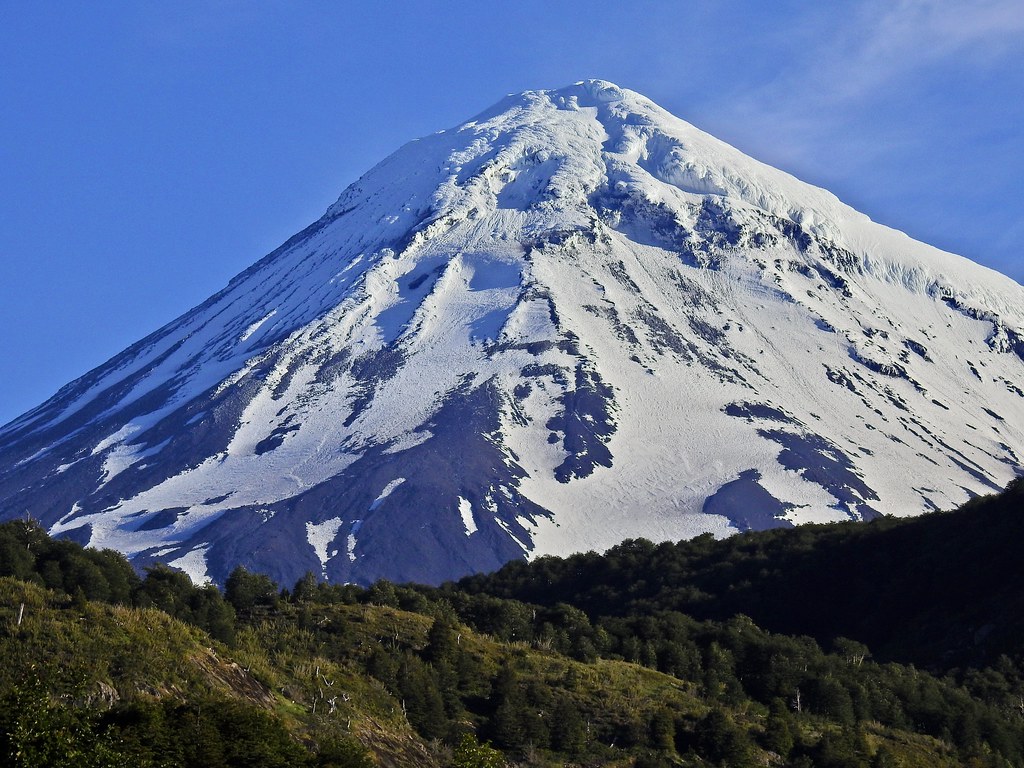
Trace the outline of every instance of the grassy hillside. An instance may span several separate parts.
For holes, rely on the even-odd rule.
[[[157,567],[140,578],[120,556],[51,540],[36,527],[19,522],[0,525],[0,704],[0,754],[13,766],[479,766],[817,766],[822,768],[1024,765],[1024,683],[1013,617],[983,594],[964,606],[942,586],[946,574],[918,574],[936,563],[983,572],[965,583],[987,589],[1007,562],[995,552],[998,537],[1009,550],[1022,490],[1019,485],[952,515],[858,526],[832,526],[671,545],[631,542],[609,553],[520,565],[440,589],[379,583],[369,588],[319,584],[310,576],[284,591],[265,577],[236,570],[222,591],[192,585],[185,575]],[[885,660],[854,631],[842,634],[834,628],[881,627],[882,618],[833,614],[867,607],[870,583],[886,593],[874,603],[912,617],[888,647],[948,659],[956,643],[937,650],[933,640],[947,604],[955,626],[979,619],[995,625],[978,642],[974,667],[930,672]],[[1012,571],[992,594],[1013,608]],[[763,630],[788,621],[805,628],[791,635]],[[777,616],[786,601],[811,602],[822,602]],[[966,537],[972,522],[981,533],[954,547],[948,537]],[[994,636],[1008,655],[991,656]]]
[[[707,685],[618,660],[577,661],[533,643],[505,642],[446,619],[368,603],[280,602],[240,622],[233,648],[160,611],[77,600],[22,581],[0,578],[0,648],[8,662],[0,671],[2,745],[13,765],[292,766],[299,765],[394,766],[503,765],[507,759],[525,765],[634,765],[783,764],[775,748],[816,765],[843,765],[846,753],[859,754],[864,765],[879,756],[902,760],[899,765],[961,765],[958,751],[946,741],[873,722],[844,723],[827,714],[797,713],[790,706],[760,705],[737,690],[713,696]],[[502,745],[504,756],[479,747],[476,736]]]

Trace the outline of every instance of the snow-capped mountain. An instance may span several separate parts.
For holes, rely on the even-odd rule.
[[[872,222],[828,193],[745,156],[632,92],[598,80],[562,89],[515,94],[464,125],[409,143],[349,187],[322,218],[231,281],[225,289],[0,430],[0,509],[4,518],[33,515],[53,533],[125,552],[140,566],[159,561],[220,581],[239,563],[290,584],[308,570],[338,583],[381,578],[435,582],[531,555],[604,548],[629,537],[676,539],[700,534],[946,508],[1005,485],[1024,465],[1024,288],[1004,276]]]

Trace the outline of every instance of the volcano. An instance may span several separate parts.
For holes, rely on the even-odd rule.
[[[232,280],[225,289],[0,429],[0,517],[35,517],[50,533],[126,553],[138,568],[160,562],[220,583],[239,564],[290,585],[308,571],[332,582],[413,581],[435,583],[526,557],[605,548],[628,538],[667,539],[948,508],[1001,487],[1022,471],[1024,446],[1024,288],[1002,275],[875,223],[829,194],[746,156],[630,91],[597,80],[514,95],[458,127],[407,144],[346,189],[324,216]]]

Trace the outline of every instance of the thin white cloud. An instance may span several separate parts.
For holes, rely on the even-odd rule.
[[[880,53],[910,50],[909,62],[919,58],[925,60],[973,48],[988,50],[992,46],[1015,45],[1019,47],[1021,43],[1020,35],[1024,30],[1024,6],[1017,0],[974,0],[967,2],[944,0],[902,0],[883,4],[874,1],[869,5],[881,10],[881,17],[869,40]]]
[[[827,6],[817,14],[804,17],[799,42],[790,49],[791,60],[773,80],[734,96],[719,109],[725,123],[758,127],[753,148],[771,146],[774,159],[797,169],[819,156],[847,123],[884,102],[885,94],[917,87],[917,80],[950,63],[962,70],[978,67],[1005,66],[1008,58],[1019,59],[1024,52],[1024,3],[1017,0],[865,0],[837,11]],[[857,137],[845,134],[843,156],[833,158],[831,165],[854,164],[889,152],[911,138],[892,135],[885,141],[866,137],[859,146]]]
[[[826,64],[819,69],[820,77],[832,76],[835,87],[831,100],[856,100],[885,84],[899,79],[955,55],[960,66],[991,63],[1014,51],[1024,50],[1024,5],[1018,0],[973,0],[967,3],[956,0],[869,0],[859,6],[855,22],[843,30],[840,39],[824,42],[815,59]]]

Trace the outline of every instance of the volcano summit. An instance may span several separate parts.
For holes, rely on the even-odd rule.
[[[322,218],[231,281],[224,290],[0,429],[0,511],[5,519],[31,514],[51,532],[127,553],[138,567],[159,561],[220,582],[239,563],[289,585],[308,570],[332,581],[412,580],[436,582],[532,555],[607,547],[631,536],[656,539],[946,508],[1007,484],[1024,462],[1024,288],[1004,276],[872,222],[827,193],[743,155],[636,94],[600,80],[514,95],[461,126],[409,143],[352,184]]]

